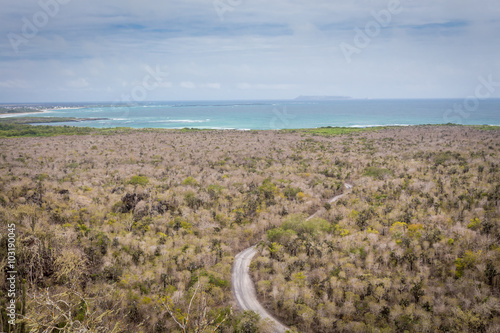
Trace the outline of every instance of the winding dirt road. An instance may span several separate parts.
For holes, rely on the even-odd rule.
[[[232,287],[235,298],[239,307],[244,311],[253,311],[259,314],[262,319],[268,319],[274,323],[274,332],[279,333],[284,333],[288,328],[281,323],[268,312],[266,310],[259,302],[256,295],[255,288],[249,273],[249,267],[252,259],[257,252],[254,245],[236,255],[232,275]],[[332,203],[338,200],[347,194],[349,192],[346,192],[331,199],[327,202]],[[353,186],[349,184],[345,184],[346,189],[349,191]],[[316,216],[319,211],[306,218],[308,220]]]
[[[258,301],[253,283],[249,274],[249,266],[253,257],[257,252],[254,246],[241,252],[236,256],[233,268],[232,281],[233,291],[239,307],[245,311],[253,311],[259,314],[262,319],[268,319],[274,323],[274,332],[284,333],[287,329],[287,327],[281,324],[278,320],[268,313]]]

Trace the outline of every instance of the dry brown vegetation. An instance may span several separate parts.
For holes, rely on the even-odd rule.
[[[55,326],[69,332],[84,328],[92,332],[210,332],[246,332],[265,331],[251,313],[240,314],[233,307],[230,283],[231,265],[237,252],[260,241],[260,256],[253,261],[253,275],[263,302],[287,323],[305,332],[440,331],[499,331],[500,233],[499,212],[499,130],[487,131],[472,128],[435,126],[385,129],[381,131],[324,137],[304,133],[216,131],[146,131],[124,134],[0,139],[0,216],[3,231],[7,223],[16,223],[19,276],[26,280],[26,331],[56,332]],[[356,185],[351,193],[330,206],[324,202],[343,191],[344,181]],[[1,262],[4,267],[7,237],[2,236],[0,243]],[[318,218],[305,223],[303,218],[319,210]],[[3,269],[0,284],[2,292],[6,290]]]

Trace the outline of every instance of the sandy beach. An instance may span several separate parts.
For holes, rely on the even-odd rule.
[[[55,107],[57,108],[48,109],[44,109],[39,111],[33,112],[14,113],[10,113],[0,114],[0,118],[5,118],[23,116],[35,116],[48,113],[53,113],[58,111],[59,110],[70,110],[83,109],[80,107]]]
[[[14,113],[12,113],[0,114],[0,118],[5,118],[23,116],[34,116],[47,113],[51,113],[55,111],[55,109],[50,109],[52,110],[43,110],[35,112]]]

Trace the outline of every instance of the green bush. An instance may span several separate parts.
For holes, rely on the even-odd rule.
[[[302,192],[303,191],[299,188],[295,188],[290,186],[287,186],[284,191],[283,193],[286,198],[290,200],[295,199],[298,193]]]
[[[187,177],[182,183],[182,185],[190,185],[194,186],[197,185],[197,182],[193,177],[189,176],[191,177]]]
[[[437,153],[434,157],[434,161],[436,166],[443,164],[447,161],[453,158],[452,153],[449,151],[445,152],[441,152]]]
[[[471,221],[467,226],[467,228],[472,230],[476,230],[480,229],[481,225],[481,221],[476,217],[477,218],[471,219]]]
[[[149,182],[149,181],[148,177],[140,175],[136,175],[132,177],[128,183],[134,185],[139,185],[144,186],[148,184]]]
[[[235,328],[235,332],[240,333],[255,333],[259,331],[259,327],[258,325],[260,320],[260,316],[256,313],[252,311],[245,311],[241,316]]]
[[[315,218],[307,220],[303,217],[299,215],[290,216],[283,224],[282,227],[285,230],[292,230],[300,236],[307,234],[314,236],[319,234],[322,232],[328,232],[330,229],[330,224],[326,220],[319,218]]]
[[[389,170],[385,168],[373,167],[369,167],[365,169],[365,170],[364,176],[369,176],[378,179],[382,179],[386,176],[390,176],[393,174],[392,171]]]
[[[276,228],[267,231],[267,237],[270,242],[274,242],[279,243],[284,245],[288,245],[296,234],[297,233],[293,230],[285,230],[282,228]]]
[[[271,182],[271,178],[266,178],[263,182],[261,186],[258,187],[259,191],[265,200],[270,200],[274,198],[274,197],[277,193],[277,188],[275,184]]]

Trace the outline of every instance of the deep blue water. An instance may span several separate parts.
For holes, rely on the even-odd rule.
[[[138,105],[120,106],[105,103],[97,104],[72,103],[43,105],[50,111],[35,116],[50,116],[92,118],[109,118],[109,120],[89,121],[77,123],[59,123],[75,126],[108,127],[159,128],[184,128],[251,129],[312,128],[328,126],[359,127],[393,125],[442,124],[447,123],[500,125],[500,99],[481,100],[476,104],[467,104],[464,100],[442,99],[434,100],[346,100],[324,101],[252,101],[188,102],[151,102]],[[61,107],[79,107],[74,109],[61,109]]]

